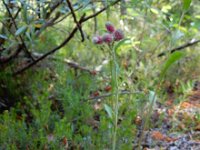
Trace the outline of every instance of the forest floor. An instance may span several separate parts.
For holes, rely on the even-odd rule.
[[[153,127],[149,127],[149,130],[144,130],[144,139],[142,143],[144,150],[158,150],[162,149],[173,150],[200,150],[200,94],[200,82],[198,82],[185,100],[178,104],[175,104],[175,99],[173,94],[169,95],[169,100],[164,104],[157,103],[152,115],[150,124],[153,124]],[[136,140],[134,145],[137,145],[138,141]],[[140,137],[140,133],[138,131],[138,137]],[[138,125],[140,122],[138,119]]]

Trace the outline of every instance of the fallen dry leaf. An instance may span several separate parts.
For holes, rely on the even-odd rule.
[[[164,141],[169,142],[173,142],[177,140],[177,138],[166,137],[165,136]]]
[[[186,128],[185,124],[181,123],[179,124],[178,125],[178,129],[183,130],[187,129]]]
[[[157,131],[153,131],[151,134],[152,138],[156,140],[163,140],[165,138],[163,134],[161,132]]]
[[[173,109],[168,109],[167,112],[168,115],[171,116],[174,114],[175,110]]]
[[[153,131],[151,135],[152,137],[152,138],[156,140],[160,140],[168,142],[173,142],[177,140],[176,138],[172,138],[162,134],[162,133],[158,131],[154,131],[154,133]]]
[[[180,104],[180,108],[184,109],[187,108],[191,108],[193,105],[191,103],[187,102],[183,102]]]
[[[200,131],[200,124],[199,122],[195,128],[195,131]]]

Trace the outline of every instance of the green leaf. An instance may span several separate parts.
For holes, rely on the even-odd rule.
[[[105,110],[110,118],[112,118],[112,116],[113,112],[111,107],[106,104],[104,104],[104,106]]]
[[[21,2],[22,8],[22,12],[21,10],[22,16],[22,18],[24,22],[28,23],[28,12],[27,8],[28,10],[27,6],[28,7],[26,2]],[[30,7],[29,6],[29,8],[30,8]]]
[[[153,8],[149,9],[151,10],[151,12],[157,15],[159,14],[159,11],[157,9]]]
[[[159,77],[163,78],[167,71],[173,64],[184,56],[184,53],[180,52],[176,51],[178,52],[175,52],[171,54],[170,55],[168,59],[164,65],[163,69],[161,71],[161,76]]]
[[[29,32],[26,32],[25,34],[30,41],[31,43],[33,41],[31,37]]]
[[[150,103],[154,103],[152,104],[154,105],[157,99],[156,93],[153,91],[149,91],[149,99]]]
[[[192,0],[183,0],[183,10],[186,10],[184,11],[188,10],[191,4]]]
[[[120,41],[114,46],[114,50],[117,51],[117,50],[121,45],[126,44],[131,44],[131,40],[127,38],[125,39],[124,39]]]
[[[0,38],[4,39],[8,39],[7,36],[6,36],[2,34],[0,34]]]
[[[18,36],[23,33],[27,30],[27,26],[23,26],[19,28],[15,33],[16,36]]]

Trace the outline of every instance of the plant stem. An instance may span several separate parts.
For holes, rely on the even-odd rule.
[[[141,148],[142,142],[144,135],[144,131],[146,128],[150,119],[153,109],[153,107],[156,101],[156,93],[158,93],[159,87],[158,85],[155,90],[155,93],[154,94],[148,110],[147,109],[147,114],[144,118],[144,122],[143,126],[141,130],[141,134],[139,138],[138,145],[138,150],[142,149]],[[163,80],[163,76],[160,76],[158,82],[159,80],[158,84],[159,82],[161,86]]]
[[[116,56],[115,50],[112,46],[111,50],[112,50],[112,63],[111,70],[112,74],[111,72],[112,84],[112,88],[113,88],[112,92],[116,94],[113,96],[113,100],[114,116],[114,129],[113,133],[112,148],[114,150],[116,149],[117,135],[118,119],[119,102],[119,94],[118,90],[119,92],[118,85],[118,74],[117,70],[118,66]]]
[[[153,96],[153,98],[152,102],[151,102],[148,110],[147,113],[146,117],[144,119],[144,124],[142,128],[140,137],[138,143],[138,150],[142,149],[140,148],[143,140],[144,135],[144,131],[146,128],[150,119],[150,117],[152,113],[154,102],[155,104],[157,90],[158,88],[154,91],[156,91]]]

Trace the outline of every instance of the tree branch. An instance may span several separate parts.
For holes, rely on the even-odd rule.
[[[45,18],[48,19],[50,16],[54,11],[63,1],[64,0],[61,0],[57,2],[50,8],[50,10],[47,14]]]
[[[74,10],[70,1],[71,0],[67,0],[68,5],[73,17],[74,21],[76,24],[80,32],[82,39],[82,43],[84,40],[84,33],[83,32],[80,24],[77,20],[77,18],[75,14]]]
[[[16,30],[16,32],[18,28],[14,18],[12,15],[8,6],[5,2],[5,0],[3,0],[3,2],[4,6],[5,6],[10,18],[11,18],[13,24]],[[19,37],[23,46],[25,51],[29,58],[30,57],[34,62],[34,58],[33,58],[28,50],[28,48],[27,48],[25,43],[21,35],[19,35]]]
[[[67,44],[73,37],[77,31],[78,29],[77,25],[76,25],[67,38],[58,46],[48,52],[36,60],[30,63],[24,67],[13,73],[14,77],[16,75],[18,75],[22,73],[39,62],[48,56],[52,54]],[[94,17],[95,17],[104,11],[109,7],[118,3],[121,0],[117,0],[110,5],[106,7],[105,7],[94,14],[90,15],[87,17],[85,17],[85,13],[81,18],[80,17],[79,24],[81,24]]]
[[[117,93],[107,93],[107,94],[96,96],[90,97],[87,99],[84,100],[92,100],[97,101],[97,100],[109,97],[111,97],[111,96],[116,94]],[[127,90],[123,90],[117,94],[121,95],[127,95],[125,94],[129,95],[134,94],[139,94],[143,92],[138,91],[134,92],[126,91]]]
[[[1,56],[0,61],[1,64],[0,65],[8,63],[10,61],[16,57],[20,52],[23,46],[22,45],[18,45],[18,47],[16,51],[12,54],[9,56],[5,58],[5,57],[2,58]]]
[[[16,13],[13,18],[16,19],[19,14],[21,10],[21,6],[20,9],[19,7]]]
[[[57,58],[52,56],[53,57],[48,57],[52,60],[57,61],[64,63],[66,63],[69,67],[74,69],[77,70],[84,71],[89,73],[91,74],[96,70],[92,70],[88,68],[82,66],[76,62],[72,61],[73,60],[66,59],[62,60],[58,59]],[[33,54],[35,58],[38,58],[44,55],[40,53],[35,53],[37,52],[33,53]]]
[[[180,46],[172,49],[168,51],[163,52],[158,55],[158,57],[161,57],[167,54],[168,53],[174,53],[175,51],[179,51],[186,48],[194,45],[200,42],[200,40],[194,40],[196,41],[192,40],[191,41]]]
[[[56,16],[54,18],[50,19],[44,24],[42,26],[40,29],[41,30],[36,31],[35,36],[38,37],[44,29],[52,25],[53,25],[54,22],[60,17],[60,13],[56,14]]]
[[[23,72],[36,64],[40,61],[47,57],[48,56],[52,54],[61,48],[67,43],[71,40],[78,29],[77,26],[71,31],[71,32],[67,38],[58,46],[53,49],[42,56],[33,62],[32,62],[23,68],[15,72],[14,75],[17,75]],[[85,13],[81,18],[79,22],[80,22],[80,24],[83,19],[85,15]]]
[[[59,18],[61,19],[53,23],[53,25],[54,25],[62,21],[68,17],[68,16],[72,14],[70,13],[66,15],[61,18]],[[74,12],[79,10],[83,7],[82,6],[78,7],[78,8],[74,10]]]
[[[94,33],[98,32],[97,31],[97,17],[94,17]],[[90,2],[92,3],[92,9],[93,13],[96,13],[96,10],[94,2]]]
[[[111,6],[115,5],[116,4],[122,0],[116,0],[116,1],[105,7],[93,14],[88,16],[89,17],[85,17],[83,21],[84,22],[100,14]]]

